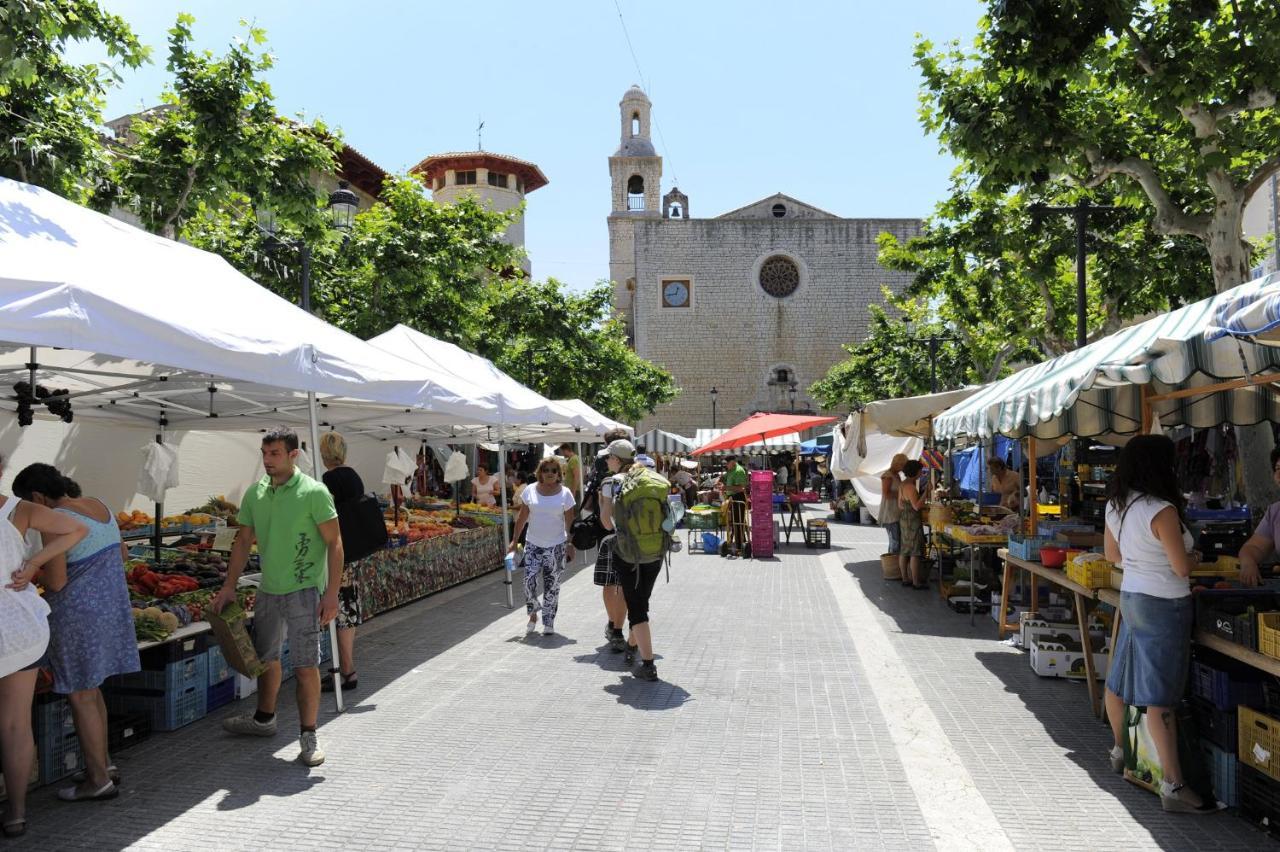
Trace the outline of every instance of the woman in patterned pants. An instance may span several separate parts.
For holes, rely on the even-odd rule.
[[[525,487],[521,494],[522,506],[518,514],[509,551],[514,552],[521,534],[527,529],[524,560],[526,604],[529,617],[526,634],[536,633],[538,611],[542,612],[544,635],[554,635],[554,622],[558,607],[559,588],[566,557],[571,560],[575,554],[572,543],[568,539],[568,532],[574,519],[575,499],[572,492],[563,485],[563,473],[557,458],[546,458],[538,464],[536,482]],[[538,579],[542,578],[543,596],[539,604],[538,593]]]

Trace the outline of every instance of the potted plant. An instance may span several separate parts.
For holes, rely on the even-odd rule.
[[[861,507],[861,502],[855,490],[851,489],[841,498],[842,508],[841,516],[844,521],[850,523],[859,523],[859,511]]]

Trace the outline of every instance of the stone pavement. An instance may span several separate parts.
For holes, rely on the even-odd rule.
[[[885,542],[879,529],[836,526],[830,552],[786,546],[774,561],[743,561],[680,552],[655,591],[652,614],[661,683],[635,682],[602,643],[603,611],[588,570],[575,570],[563,587],[557,637],[525,639],[523,609],[508,611],[497,574],[378,618],[362,630],[356,703],[341,717],[324,705],[320,737],[329,762],[310,771],[296,763],[296,720],[288,683],[281,709],[281,734],[273,740],[237,739],[220,731],[221,717],[251,707],[251,700],[117,755],[124,778],[122,797],[110,803],[70,805],[55,802],[50,787],[33,794],[28,840],[0,844],[11,849],[581,849],[1036,849],[1260,849],[1272,842],[1235,816],[1166,816],[1155,798],[1106,771],[1107,730],[1089,714],[1083,684],[1035,677],[1022,653],[995,641],[994,623],[983,615],[974,628],[931,595],[883,582],[876,557]]]

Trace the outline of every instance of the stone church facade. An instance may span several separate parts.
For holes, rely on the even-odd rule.
[[[636,352],[670,370],[682,392],[639,425],[640,431],[656,427],[688,436],[712,424],[714,390],[716,427],[729,427],[756,411],[792,411],[820,410],[806,390],[846,355],[841,345],[863,338],[867,330],[869,305],[882,302],[882,286],[899,293],[910,281],[910,275],[885,269],[877,261],[877,236],[886,231],[904,239],[920,232],[920,219],[845,219],[780,193],[713,218],[691,218],[689,198],[677,188],[660,194],[661,164],[650,139],[650,101],[639,87],[632,87],[621,100],[621,145],[609,162],[612,183],[612,210],[608,219],[615,311],[624,318]]]

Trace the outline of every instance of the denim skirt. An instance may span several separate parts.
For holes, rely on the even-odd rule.
[[[1190,595],[1174,599],[1157,597],[1136,592],[1121,591],[1120,607],[1122,620],[1106,683],[1107,688],[1124,700],[1126,704],[1139,707],[1175,707],[1183,698],[1188,673],[1195,602]]]

